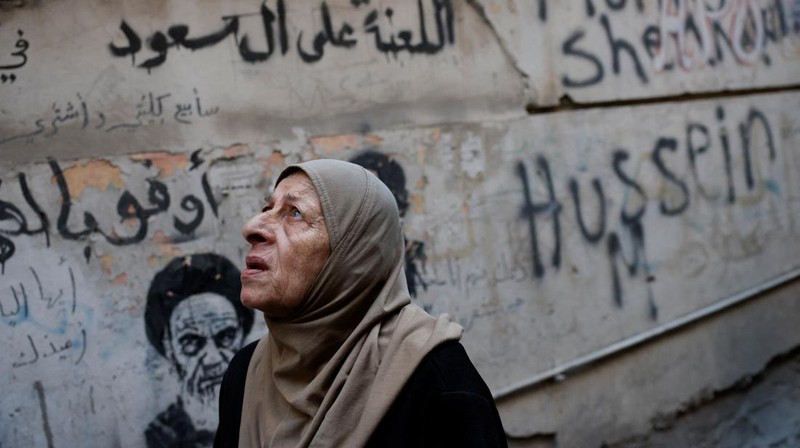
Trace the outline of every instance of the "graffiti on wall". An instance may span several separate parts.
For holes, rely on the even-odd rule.
[[[656,70],[664,70],[667,63],[667,54],[670,44],[674,45],[674,60],[684,69],[690,70],[695,65],[704,61],[712,65],[724,57],[722,53],[725,45],[739,64],[754,64],[759,62],[764,55],[763,51],[769,37],[772,43],[791,33],[790,12],[785,10],[784,2],[777,0],[762,9],[763,0],[746,0],[722,2],[715,8],[704,1],[697,1],[692,4],[686,0],[679,0],[675,3],[668,1],[661,2],[659,27],[660,31],[654,64]],[[770,64],[769,58],[765,58],[763,63]]]
[[[6,264],[16,253],[15,237],[43,235],[47,247],[49,247],[53,221],[59,237],[69,241],[85,241],[92,235],[98,235],[113,246],[126,246],[142,242],[149,234],[150,218],[173,210],[172,226],[183,239],[191,239],[207,215],[217,217],[218,205],[214,197],[206,173],[200,175],[199,183],[194,191],[202,192],[202,199],[193,193],[186,194],[178,200],[171,194],[167,184],[154,178],[146,179],[147,191],[146,200],[138,198],[127,189],[120,194],[113,208],[118,219],[117,224],[97,217],[107,217],[107,214],[98,215],[88,210],[81,214],[73,212],[76,205],[74,199],[80,193],[70,190],[70,178],[55,159],[50,159],[48,163],[59,198],[58,212],[47,214],[30,189],[25,173],[18,173],[16,182],[23,200],[19,203],[0,199],[0,273],[4,272]],[[112,178],[105,181],[121,188],[120,169],[104,161],[93,161],[93,168],[114,173]],[[139,157],[145,165],[152,165],[152,161],[146,157]],[[90,252],[88,245],[83,254],[89,262]],[[9,187],[0,180],[0,192]],[[81,167],[72,166],[70,172]],[[188,170],[197,168],[197,163]]]
[[[0,137],[0,146],[13,142],[31,144],[37,139],[51,138],[58,135],[66,127],[84,132],[132,132],[152,126],[162,126],[166,124],[192,125],[203,119],[219,112],[219,107],[204,106],[196,87],[190,95],[179,95],[172,92],[148,92],[141,94],[134,106],[125,113],[96,110],[84,100],[80,93],[76,93],[74,98],[63,102],[53,102],[49,110],[33,119],[35,127],[24,132]]]
[[[747,195],[755,189],[767,191],[779,197],[781,187],[776,180],[766,173],[776,160],[775,137],[772,126],[764,113],[752,106],[731,130],[724,106],[717,106],[711,125],[698,121],[686,122],[684,136],[663,135],[656,138],[649,153],[649,161],[664,186],[660,197],[650,197],[636,173],[643,168],[639,162],[636,167],[629,151],[624,148],[612,149],[608,162],[615,176],[614,180],[625,192],[617,210],[610,209],[607,190],[611,181],[597,177],[592,178],[588,188],[575,177],[569,177],[565,186],[568,194],[564,195],[555,183],[552,165],[547,156],[537,155],[532,164],[521,161],[516,164],[516,174],[522,187],[523,201],[519,215],[527,224],[530,236],[532,271],[535,278],[545,277],[549,267],[557,271],[562,267],[562,220],[565,213],[574,211],[575,221],[583,242],[606,253],[610,272],[612,289],[611,295],[614,305],[623,306],[624,294],[621,277],[625,271],[630,278],[643,278],[646,284],[649,315],[655,321],[658,317],[658,307],[649,284],[655,280],[653,265],[648,259],[646,240],[647,219],[648,202],[657,201],[659,216],[666,219],[681,217],[688,209],[693,201],[702,200],[718,206],[733,205],[742,194],[735,187],[744,183]],[[708,174],[709,166],[703,159],[722,161],[724,183],[713,184]],[[544,250],[540,241],[544,236],[540,228],[546,219],[552,232],[550,251]],[[534,194],[533,182],[541,182],[545,198]],[[688,165],[689,176],[682,175],[675,165]],[[609,223],[613,214],[619,217],[619,227],[613,228]],[[742,154],[732,152],[738,145]],[[769,163],[755,163],[756,158]]]
[[[104,434],[96,445],[112,445],[118,434],[135,434],[120,444],[138,446],[209,445],[217,420],[215,397],[222,372],[255,324],[238,305],[238,272],[225,257],[207,252],[224,248],[228,257],[237,252],[239,226],[251,200],[280,168],[299,159],[327,156],[351,160],[374,172],[389,188],[405,221],[405,261],[409,293],[431,312],[450,312],[469,332],[488,341],[477,350],[535,369],[535,338],[561,350],[556,356],[605,343],[633,328],[645,328],[729,291],[722,285],[698,292],[698,286],[748,270],[741,283],[749,286],[778,270],[772,261],[793,262],[774,247],[775,237],[795,234],[782,227],[794,185],[789,157],[797,127],[790,114],[798,99],[766,94],[733,100],[635,108],[645,119],[625,123],[632,110],[571,112],[501,123],[386,132],[368,138],[331,136],[328,144],[303,137],[298,151],[281,151],[294,142],[253,149],[246,145],[181,153],[148,153],[72,162],[51,160],[7,171],[0,184],[0,238],[5,272],[0,277],[0,324],[14,349],[4,353],[11,389],[28,391],[4,402],[24,410],[8,420],[45,419],[45,393],[54,439],[83,436],[85,429],[69,430],[60,404],[73,399]],[[690,261],[680,245],[698,245],[709,253],[693,277],[683,276]],[[134,398],[112,395],[120,379],[147,390],[149,395]],[[63,386],[44,372],[60,373],[69,368],[81,386]],[[663,288],[687,279],[686,296],[670,301]],[[29,446],[30,423],[25,432],[0,434],[13,445]],[[578,333],[583,340],[567,345],[559,337]],[[665,110],[682,117],[665,123]],[[117,264],[106,271],[105,257]],[[509,345],[509,333],[522,343]],[[583,122],[579,132],[574,131],[574,120]],[[129,281],[112,280],[125,273]]]
[[[27,178],[24,173],[18,173],[17,182],[27,206],[38,221],[38,228],[30,228],[27,217],[18,206],[9,201],[0,200],[0,223],[10,222],[16,225],[16,229],[3,226],[0,230],[0,274],[5,274],[5,264],[14,255],[16,248],[14,241],[9,237],[22,235],[33,236],[40,233],[44,234],[46,245],[50,246],[50,222],[47,216],[34,198],[28,185]],[[4,183],[0,179],[0,189]]]
[[[48,420],[44,394],[56,394],[79,404],[89,418],[110,399],[106,375],[117,378],[119,361],[137,356],[128,344],[136,326],[143,329],[154,351],[141,366],[125,369],[127,379],[149,379],[153,389],[176,394],[169,405],[156,410],[151,401],[136,409],[136,420],[151,415],[145,426],[134,425],[149,446],[210,446],[217,423],[217,394],[222,375],[254,325],[253,313],[239,303],[239,270],[223,256],[210,253],[173,257],[186,249],[183,242],[195,247],[209,234],[199,226],[217,218],[218,206],[207,177],[213,158],[207,162],[199,150],[189,154],[140,153],[123,160],[96,159],[68,164],[54,159],[18,170],[0,182],[0,267],[0,327],[9,347],[0,357],[7,368],[3,373],[8,384],[18,384],[31,378],[40,397],[42,419]],[[139,285],[141,269],[161,265],[164,256],[171,261],[151,279],[149,291],[132,295],[119,287]],[[66,369],[73,373],[73,390],[52,380],[51,374]],[[100,281],[90,288],[85,277],[108,276],[108,283]],[[54,427],[47,440],[58,439],[64,432]],[[129,263],[143,254],[145,263],[137,267]],[[120,251],[118,247],[140,246],[144,250]],[[29,409],[10,397],[19,412]],[[96,430],[108,436],[108,426]],[[100,364],[104,373],[93,373]],[[51,422],[54,408],[48,406]],[[174,381],[164,377],[170,371]],[[61,412],[62,399],[55,412]]]
[[[87,328],[92,324],[93,312],[79,303],[79,293],[74,269],[65,258],[60,257],[56,264],[45,269],[29,265],[17,270],[13,279],[9,279],[8,287],[0,292],[0,319],[7,327],[16,329],[11,359],[8,365],[13,369],[36,365],[40,368],[42,363],[67,363],[73,366],[80,364],[84,358],[87,346]]]
[[[24,37],[24,32],[19,28],[16,33],[16,39],[12,47],[8,53],[8,55],[4,54],[5,47],[0,52],[0,84],[13,84],[17,79],[17,75],[15,71],[25,66],[28,61],[28,57],[26,53],[29,48],[29,43]]]
[[[583,4],[586,21],[569,34],[561,46],[561,52],[568,61],[575,61],[577,68],[561,75],[561,84],[568,88],[583,88],[597,85],[609,76],[622,77],[632,73],[641,84],[649,84],[654,72],[687,71],[720,66],[729,59],[739,65],[748,66],[758,64],[769,66],[774,63],[767,50],[771,46],[780,50],[779,43],[800,33],[795,17],[799,2],[787,0],[734,0],[718,2],[708,2],[704,0],[666,0],[659,2],[657,21],[645,25],[636,40],[615,30],[615,17],[632,9],[644,23],[651,19],[645,16],[645,3],[641,1],[586,0]],[[548,20],[546,1],[539,1],[539,18],[543,23]],[[605,43],[600,52],[590,47],[596,38]],[[621,22],[629,26],[631,14],[626,14]]]
[[[211,252],[175,258],[154,276],[148,292],[144,318],[147,337],[151,345],[171,366],[181,382],[181,393],[167,409],[159,413],[147,427],[145,436],[148,447],[211,446],[218,421],[218,393],[222,378],[232,357],[240,348],[253,325],[254,313],[242,305],[239,298],[241,287],[239,270],[226,258]]]
[[[360,43],[359,34],[363,40],[372,35],[375,49],[381,53],[396,56],[400,53],[417,54],[435,54],[455,42],[453,7],[450,0],[417,0],[418,30],[404,29],[396,31],[391,27],[394,14],[393,7],[373,8],[366,12],[359,31],[353,24],[335,18],[327,2],[323,0],[319,7],[319,17],[315,18],[322,24],[322,29],[314,34],[305,34],[301,29],[294,36],[287,21],[287,11],[284,0],[277,0],[272,8],[264,1],[257,12],[223,16],[219,29],[206,34],[193,34],[187,24],[172,24],[165,31],[157,31],[143,39],[137,31],[124,19],[119,27],[125,39],[123,44],[109,43],[110,52],[115,57],[130,57],[134,66],[150,71],[166,62],[170,48],[195,51],[214,46],[228,39],[232,39],[242,60],[249,63],[265,62],[278,53],[284,57],[293,49],[304,63],[310,64],[321,60],[325,54],[326,48],[354,48]],[[137,62],[137,55],[144,49],[143,41],[154,55]],[[355,9],[369,2],[353,2]],[[382,22],[386,22],[391,31],[382,30]]]

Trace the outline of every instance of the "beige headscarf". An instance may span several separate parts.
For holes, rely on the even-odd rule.
[[[258,343],[247,371],[240,429],[239,447],[363,447],[398,394],[424,356],[443,341],[460,339],[462,328],[447,317],[434,318],[410,303],[404,270],[404,245],[396,202],[388,188],[376,177],[358,165],[338,160],[316,160],[288,167],[279,177],[276,185],[291,172],[302,171],[309,176],[320,198],[332,249],[330,257],[294,316],[280,321],[267,318],[268,334]]]

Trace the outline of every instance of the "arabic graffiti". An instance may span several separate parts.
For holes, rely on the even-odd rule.
[[[516,166],[516,173],[522,188],[523,201],[519,216],[527,225],[530,236],[532,272],[535,279],[546,276],[548,266],[558,272],[562,267],[562,229],[566,213],[573,212],[580,235],[585,243],[606,252],[611,278],[613,304],[622,307],[624,303],[622,273],[627,271],[629,278],[636,278],[641,271],[646,282],[649,317],[654,320],[658,318],[658,309],[650,286],[655,274],[646,249],[646,215],[649,201],[657,202],[658,217],[667,219],[683,215],[693,201],[701,200],[718,207],[734,205],[739,197],[760,189],[780,195],[778,181],[766,174],[777,158],[773,129],[764,113],[752,107],[738,124],[741,159],[734,161],[733,146],[726,124],[725,111],[721,106],[716,109],[713,126],[698,122],[687,122],[683,141],[671,136],[658,136],[648,157],[662,181],[663,189],[660,197],[649,197],[641,179],[631,173],[632,157],[626,149],[618,148],[610,152],[610,164],[617,181],[624,187],[625,192],[617,210],[619,226],[608,225],[613,212],[608,205],[613,203],[606,191],[612,180],[595,177],[591,180],[590,206],[586,206],[585,187],[573,176],[567,180],[568,199],[559,196],[551,163],[545,155],[537,155],[533,164],[520,161]],[[709,185],[712,181],[701,167],[710,157],[721,163],[720,178],[714,188]],[[672,167],[670,160],[681,156],[684,151],[689,173],[683,177]],[[754,140],[758,136],[760,157],[756,160]],[[718,141],[709,129],[718,126]],[[550,232],[545,246],[539,240],[546,236]],[[744,193],[735,185],[745,185]],[[735,172],[733,167],[741,167],[741,171]],[[534,188],[533,181],[542,183]]]
[[[124,128],[138,128],[145,124],[164,124],[165,120],[164,116],[165,100],[173,95],[168,93],[154,96],[152,92],[142,95],[140,102],[136,104],[137,110],[135,117],[135,121],[115,124],[110,126],[105,129],[106,132],[110,132]],[[197,90],[193,88],[194,98],[194,102],[175,103],[175,110],[172,116],[175,122],[183,124],[192,124],[192,116],[205,117],[215,114],[219,111],[218,107],[203,109]]]
[[[523,284],[530,284],[534,279],[530,266],[530,257],[523,246],[514,244],[508,246],[496,244],[494,253],[490,255],[483,252],[475,259],[470,259],[455,251],[434,253],[433,261],[429,263],[426,255],[423,273],[426,288],[446,287],[458,292],[458,297],[486,305],[492,301],[490,297],[491,291],[504,289],[508,287],[516,288]],[[517,233],[517,222],[505,222],[501,231],[498,227],[497,232],[505,237]],[[438,303],[420,304],[429,311],[437,309]],[[459,322],[467,328],[471,324],[470,319],[464,321],[462,317]],[[491,310],[500,311],[495,305],[488,305]],[[483,315],[485,310],[474,312]],[[446,226],[451,227],[451,223],[447,222]],[[516,298],[515,302],[522,299]]]
[[[250,63],[267,62],[277,50],[281,56],[287,55],[293,46],[302,61],[308,64],[315,63],[323,58],[326,47],[347,49],[355,47],[360,41],[352,24],[345,22],[336,25],[327,2],[323,1],[319,8],[322,29],[307,40],[302,30],[298,31],[292,45],[284,0],[277,0],[274,9],[269,7],[265,0],[261,5],[258,12],[223,16],[221,28],[209,34],[190,37],[189,25],[177,24],[169,26],[166,31],[156,31],[144,40],[155,55],[137,63],[137,55],[143,48],[143,40],[130,24],[123,19],[119,27],[126,41],[122,46],[109,42],[109,50],[114,57],[130,57],[133,65],[149,71],[165,63],[170,48],[183,48],[193,51],[217,45],[231,36],[243,61]],[[417,0],[417,11],[419,15],[419,27],[416,39],[414,31],[406,29],[390,33],[381,30],[381,21],[392,22],[395,11],[390,7],[380,10],[376,8],[367,13],[363,21],[363,34],[372,36],[376,51],[396,57],[400,53],[432,55],[441,52],[444,47],[455,43],[454,12],[451,0]],[[427,14],[432,14],[435,31],[429,34]],[[255,41],[263,42],[263,46],[255,47]],[[261,28],[256,32],[245,31],[253,28]],[[357,8],[362,5],[357,3],[353,5]],[[436,35],[432,41],[430,35]]]
[[[42,362],[49,359],[71,362],[75,366],[85,358],[87,344],[87,336],[86,329],[92,318],[92,312],[78,305],[78,293],[74,270],[62,258],[57,266],[47,269],[47,285],[43,284],[39,271],[32,266],[28,266],[26,276],[20,273],[0,287],[0,320],[5,326],[17,329],[16,333],[22,332],[24,339],[10,338],[16,341],[15,349],[19,351],[13,355],[12,368],[19,368]]]
[[[5,274],[5,262],[11,258],[15,251],[15,246],[13,242],[8,236],[26,235],[31,236],[41,233],[45,234],[46,245],[50,247],[49,220],[34,198],[28,186],[26,175],[23,173],[18,173],[17,180],[22,194],[25,201],[28,206],[34,213],[39,221],[39,227],[35,229],[29,228],[28,221],[25,215],[20,208],[8,201],[0,200],[0,223],[5,222],[11,222],[16,225],[16,228],[4,228],[0,229],[0,274]],[[0,180],[0,188],[2,185],[2,180]]]
[[[16,60],[12,61],[7,61],[0,57],[0,72],[7,70],[15,70],[24,67],[28,60],[26,53],[29,47],[29,42],[23,38],[24,32],[21,30],[17,30],[17,39],[14,45],[15,51],[10,52],[10,56]],[[16,81],[17,77],[14,73],[7,74],[5,73],[0,73],[0,83],[4,84],[8,82],[10,84]]]
[[[118,235],[117,231],[107,232],[100,229],[95,217],[89,212],[84,212],[84,230],[74,231],[69,228],[68,224],[72,202],[68,187],[60,167],[55,160],[50,159],[49,163],[61,194],[61,208],[58,216],[57,227],[60,235],[66,240],[81,240],[93,233],[99,233],[110,243],[114,245],[128,245],[142,241],[147,234],[148,220],[151,216],[167,211],[170,205],[170,195],[166,185],[159,181],[152,179],[146,179],[149,186],[148,193],[148,202],[154,207],[150,208],[144,208],[136,197],[126,190],[121,194],[116,207],[117,213],[122,222],[133,219],[139,222],[136,234],[127,237]],[[192,211],[196,214],[190,222],[184,222],[176,216],[172,224],[182,234],[191,235],[202,221],[204,214],[204,206],[201,200],[192,194],[187,194],[181,202],[181,208],[186,211]],[[206,173],[201,180],[203,191],[210,204],[214,203],[214,198],[210,194]],[[211,205],[212,211],[216,211],[216,205]]]
[[[172,197],[166,184],[156,179],[146,179],[148,207],[143,206],[141,201],[128,190],[124,190],[117,200],[115,209],[121,226],[112,225],[108,230],[103,228],[94,214],[88,211],[82,213],[82,228],[77,228],[72,224],[73,200],[64,172],[58,162],[49,158],[48,164],[53,174],[53,182],[58,189],[60,202],[55,222],[58,235],[66,241],[84,241],[93,234],[98,234],[111,244],[117,246],[125,246],[139,243],[147,237],[149,228],[149,218],[167,212],[173,203]],[[24,172],[17,175],[18,185],[27,207],[38,220],[36,227],[32,227],[24,210],[10,201],[0,200],[0,270],[0,274],[5,273],[5,265],[14,255],[16,246],[12,238],[20,235],[31,236],[44,234],[46,244],[49,248],[51,220],[36,200],[29,187]],[[198,190],[202,191],[205,202],[199,197],[191,193],[184,195],[178,203],[181,211],[173,214],[172,226],[178,233],[181,239],[192,239],[207,215],[206,209],[210,208],[211,214],[216,217],[219,212],[206,172],[200,176]],[[0,180],[0,188],[4,184]]]
[[[116,132],[123,130],[134,131],[145,126],[173,123],[184,125],[191,125],[197,120],[219,113],[219,107],[204,107],[196,87],[190,100],[172,101],[173,93],[155,94],[151,92],[142,94],[135,107],[135,113],[132,119],[113,122],[104,112],[90,110],[89,106],[80,93],[75,94],[75,101],[69,100],[66,104],[53,102],[51,112],[47,117],[37,118],[34,123],[35,130],[6,136],[0,135],[0,145],[18,141],[32,143],[36,137],[50,138],[57,135],[64,126],[79,127],[81,131]]]

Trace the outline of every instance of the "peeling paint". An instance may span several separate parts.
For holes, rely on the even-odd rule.
[[[372,134],[367,134],[362,137],[362,141],[363,143],[368,145],[379,146],[383,144],[383,138],[378,135]]]
[[[167,257],[173,257],[178,256],[183,254],[180,248],[174,244],[172,242],[171,238],[166,235],[162,230],[156,231],[151,239],[156,246],[157,249],[160,254]]]
[[[264,158],[258,158],[257,160],[264,168],[262,173],[264,178],[268,179],[272,178],[274,170],[279,169],[287,165],[286,157],[279,150],[274,150],[268,157]]]
[[[189,164],[189,156],[185,153],[171,153],[162,151],[160,152],[150,152],[138,153],[130,155],[130,159],[136,161],[143,161],[151,163],[158,169],[158,177],[165,177],[172,176],[176,169],[185,170]]]
[[[410,202],[413,213],[425,213],[425,199],[423,195],[417,194],[410,194]]]
[[[113,269],[112,269],[114,262],[113,255],[109,253],[98,257],[101,264],[102,269],[108,276],[112,275]]]
[[[134,218],[130,218],[126,219],[122,222],[127,228],[132,229],[136,229],[140,227],[141,223],[138,219]],[[129,207],[128,209],[128,213],[132,213],[136,210],[132,207]]]
[[[168,244],[170,241],[169,237],[161,230],[157,230],[150,239],[156,244]]]
[[[300,155],[307,149],[309,141],[308,133],[303,127],[295,127],[291,129],[295,139],[282,141],[279,146],[281,152],[287,155]]]
[[[111,282],[112,285],[119,286],[123,286],[127,284],[128,280],[128,276],[125,272],[121,274],[117,275]]]
[[[438,142],[442,135],[442,129],[440,128],[436,128],[431,131],[430,135],[430,139],[433,144],[434,142],[434,144]]]
[[[423,144],[418,144],[416,150],[416,162],[418,166],[423,167],[426,165],[427,153],[427,149],[428,151],[427,145]]]
[[[71,199],[78,199],[83,193],[85,188],[90,187],[102,191],[107,191],[109,187],[113,187],[117,189],[121,189],[123,185],[122,175],[121,169],[107,160],[101,159],[94,159],[83,164],[79,163],[63,169],[63,174],[69,190]],[[50,182],[55,185],[57,180],[53,177]]]
[[[165,256],[172,257],[178,256],[183,254],[182,250],[177,246],[173,244],[162,244],[157,246],[157,248],[160,253]]]
[[[250,149],[248,145],[238,144],[240,145],[235,145],[228,148],[223,152],[223,157],[227,159],[232,159],[246,155],[251,153]]]
[[[465,140],[460,146],[461,167],[464,173],[469,177],[476,180],[485,170],[485,154],[482,141],[480,137],[470,132]]]
[[[358,137],[355,133],[341,135],[310,138],[311,145],[316,149],[321,149],[325,154],[330,155],[339,153],[346,149],[353,149],[358,147]]]

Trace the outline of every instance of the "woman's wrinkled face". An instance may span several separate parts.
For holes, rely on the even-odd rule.
[[[287,318],[300,305],[313,282],[323,267],[331,252],[328,233],[319,198],[311,181],[305,173],[296,172],[283,179],[277,186],[273,194],[267,198],[261,212],[249,220],[243,228],[243,236],[251,246],[246,259],[246,266],[241,275],[242,282],[241,299],[244,306],[262,311],[271,318]]]

